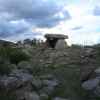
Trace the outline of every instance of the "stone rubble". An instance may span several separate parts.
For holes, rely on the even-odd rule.
[[[53,93],[57,85],[58,87],[59,83],[58,80],[55,79],[52,75],[40,76],[40,78],[35,77],[28,73],[22,70],[16,70],[14,71],[10,74],[8,76],[4,76],[0,77],[0,89],[4,90],[7,92],[5,93],[11,92],[16,96],[16,100],[48,100],[49,96]],[[58,98],[58,97],[52,100],[68,100],[66,99]]]
[[[89,79],[83,82],[82,84],[82,88],[88,91],[89,91],[95,95],[100,97],[100,68],[96,68],[98,69],[94,70],[95,76],[95,78]]]

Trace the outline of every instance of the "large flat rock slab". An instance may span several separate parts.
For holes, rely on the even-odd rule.
[[[47,38],[51,38],[64,39],[68,39],[68,36],[67,35],[59,34],[45,34],[45,37]]]

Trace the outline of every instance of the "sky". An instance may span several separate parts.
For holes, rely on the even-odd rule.
[[[39,38],[43,39],[44,34],[48,33],[57,34],[64,34],[69,36],[69,39],[67,40],[68,44],[76,44],[91,45],[95,44],[100,43],[100,0],[0,0],[0,39],[3,39],[13,41],[24,40],[22,39],[28,38],[32,39],[33,38]]]

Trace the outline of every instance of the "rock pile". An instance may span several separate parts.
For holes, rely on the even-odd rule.
[[[1,76],[0,79],[0,90],[2,90],[6,92],[4,93],[9,93],[9,92],[13,93],[13,94],[16,98],[16,100],[49,100],[47,99],[51,96],[55,89],[59,84],[58,80],[57,80],[51,75],[42,76],[38,77],[33,76],[30,74],[22,70],[14,70],[12,73],[7,76]],[[66,100],[68,99],[56,98],[54,99],[53,97],[52,100]]]
[[[84,48],[82,54],[81,55],[81,59],[80,57],[81,61],[80,59],[81,63],[81,67],[80,72],[81,70],[80,74],[81,72],[81,81],[89,80],[87,79],[90,78],[92,74],[93,76],[93,71],[95,70],[97,66],[96,57],[96,53],[95,49],[91,48]]]
[[[94,69],[94,73],[95,77],[93,78],[88,79],[88,80],[83,82],[82,85],[82,86],[85,90],[89,91],[97,96],[99,96],[100,98],[100,68],[99,68],[95,70]]]
[[[99,96],[100,98],[100,67],[98,67],[99,65],[97,61],[98,61],[98,58],[97,57],[99,56],[97,51],[95,50],[97,49],[91,48],[84,48],[83,53],[81,56],[81,73],[80,71],[81,75],[81,84],[82,88],[88,91],[89,93],[90,91],[90,96]]]

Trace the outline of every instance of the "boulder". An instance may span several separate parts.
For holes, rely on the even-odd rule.
[[[16,93],[16,100],[40,100],[40,97],[36,92],[24,91],[23,90]]]
[[[34,78],[32,81],[32,85],[35,89],[39,89],[42,88],[42,84],[43,85],[41,80],[38,78]]]
[[[99,74],[100,76],[100,68],[98,68],[94,71],[98,77]]]
[[[0,77],[0,89],[5,90],[7,91],[12,90],[17,88],[21,85],[19,80],[15,77],[11,77],[3,76],[4,77]]]
[[[100,86],[97,86],[94,90],[93,92],[96,96],[100,97]]]
[[[45,80],[41,81],[43,82],[43,88],[41,88],[40,93],[45,93],[49,95],[52,94],[55,89],[56,85],[57,87],[58,85],[59,84],[57,80]]]
[[[51,80],[55,77],[54,76],[50,74],[48,74],[40,76],[40,79],[44,80],[48,79],[46,80]]]
[[[96,79],[91,79],[86,81],[82,83],[82,87],[86,90],[93,90],[99,85],[100,81],[98,78],[94,78]]]
[[[40,96],[41,100],[48,100],[49,96],[45,93],[41,93]]]
[[[17,70],[13,71],[10,75],[10,76],[15,77],[23,84],[26,82],[27,84],[27,82],[30,83],[32,82],[33,78],[33,76],[31,74],[27,73],[22,70]]]
[[[35,92],[29,92],[31,93],[27,92],[25,94],[25,100],[40,100],[40,96]]]
[[[54,87],[58,85],[58,81],[56,80],[43,80],[43,85],[45,86],[49,86]]]

